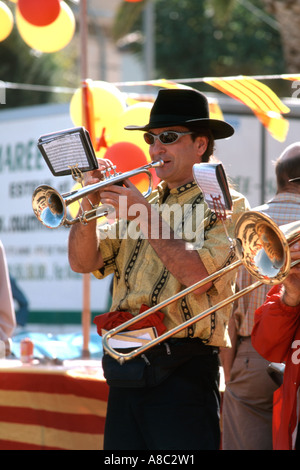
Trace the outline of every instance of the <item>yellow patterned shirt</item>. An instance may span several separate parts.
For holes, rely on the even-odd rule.
[[[137,315],[142,304],[152,307],[185,289],[166,268],[148,241],[138,230],[135,221],[120,220],[113,224],[99,227],[99,246],[104,262],[104,268],[93,273],[99,279],[114,273],[113,297],[111,311],[122,310]],[[197,184],[192,182],[175,189],[169,190],[163,181],[151,194],[148,200],[169,224],[177,235],[187,241],[187,249],[196,249],[209,274],[213,273],[231,262],[236,258],[231,248],[222,223],[217,220],[215,213],[209,209]],[[191,293],[162,309],[165,315],[164,322],[168,331],[216,304],[233,293],[235,289],[236,270],[215,281],[213,286],[207,293],[199,295]],[[230,304],[176,334],[177,337],[199,337],[207,344],[217,346],[230,346],[227,329],[227,325],[231,310]],[[232,190],[233,212],[231,218],[225,221],[230,238],[234,236],[234,226],[239,213],[249,209],[247,200],[240,194]]]

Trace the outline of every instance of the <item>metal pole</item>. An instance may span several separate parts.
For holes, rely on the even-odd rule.
[[[83,339],[82,358],[90,358],[89,346],[91,314],[90,307],[90,274],[88,273],[83,274],[83,295],[82,318],[82,329]],[[83,87],[88,75],[88,48],[87,41],[88,37],[87,14],[87,0],[80,0],[80,57],[81,73],[82,85]],[[89,121],[87,114],[86,94],[82,88],[82,110],[83,124],[86,126]]]
[[[80,57],[81,75],[81,79],[85,80],[87,77],[88,62],[87,47],[88,28],[87,25],[87,0],[81,0],[80,3]]]
[[[265,128],[261,123],[261,167],[260,172],[261,176],[260,180],[261,192],[260,199],[261,199],[260,203],[263,204],[265,203],[266,193],[265,189],[266,187],[266,132]]]
[[[153,0],[148,0],[145,6],[143,16],[144,30],[145,38],[144,49],[145,71],[145,80],[149,80],[154,79],[155,61],[155,11],[154,4]]]

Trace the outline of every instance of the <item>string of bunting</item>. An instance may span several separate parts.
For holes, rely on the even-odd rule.
[[[114,85],[130,86],[142,84],[163,87],[185,87],[184,83],[204,82],[212,87],[249,107],[254,114],[276,140],[283,142],[286,138],[290,122],[282,116],[290,112],[290,110],[267,85],[263,84],[258,80],[280,78],[290,80],[300,80],[300,74],[285,74],[269,76],[208,77],[174,80],[158,80],[127,82]],[[20,34],[25,42],[32,48],[44,52],[53,52],[61,49],[69,43],[75,33],[75,19],[72,11],[63,0],[47,0],[47,2],[40,2],[40,0],[11,0],[16,6],[16,23]],[[13,27],[13,16],[7,5],[0,0],[0,42],[8,37]],[[221,111],[216,102],[211,104],[211,110],[220,115]],[[124,0],[133,2],[141,0]],[[12,88],[14,84],[6,85]],[[60,87],[55,87],[57,92]]]
[[[131,87],[141,85],[170,88],[190,88],[184,83],[195,83],[204,82],[215,88],[219,91],[242,103],[251,109],[255,115],[275,139],[281,142],[285,141],[289,126],[289,121],[282,116],[290,112],[290,110],[268,86],[260,82],[259,80],[283,79],[293,81],[300,81],[300,74],[282,74],[280,75],[240,76],[224,77],[209,77],[177,79],[163,79],[140,81],[117,82],[113,84],[116,87]],[[10,82],[3,82],[3,86],[7,88],[44,91],[63,93],[74,93],[74,89],[65,87],[52,87],[24,84],[18,84]],[[215,118],[222,118],[222,112],[216,100],[210,99],[210,110],[214,115]]]
[[[239,77],[241,78],[223,79],[205,79],[206,83],[216,88],[231,97],[243,103],[248,106],[267,129],[274,138],[282,142],[285,140],[289,126],[288,121],[281,115],[288,113],[290,110],[277,96],[269,87],[255,79],[247,77]]]
[[[260,82],[261,79],[284,79],[294,81],[300,81],[300,74],[283,74],[279,75],[260,76],[258,77],[252,76],[214,77],[208,77],[189,79],[163,80],[155,80],[140,82],[131,82],[123,83],[122,85],[132,86],[138,84],[169,87],[184,86],[184,83],[204,82],[215,88],[234,99],[239,101],[251,109],[255,115],[275,139],[281,142],[285,141],[289,127],[289,122],[282,115],[290,112],[290,110],[268,86]]]

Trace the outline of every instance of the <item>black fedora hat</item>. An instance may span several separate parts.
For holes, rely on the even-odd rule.
[[[149,123],[143,126],[129,125],[124,128],[128,130],[140,130],[147,131],[150,129],[181,125],[186,127],[210,129],[215,139],[220,139],[229,137],[233,135],[234,131],[233,127],[225,121],[209,118],[209,108],[208,101],[205,95],[198,91],[193,89],[162,89],[159,92],[151,110]]]

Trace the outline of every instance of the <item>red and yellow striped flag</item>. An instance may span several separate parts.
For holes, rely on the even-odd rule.
[[[295,74],[291,75],[289,74],[285,74],[280,77],[287,80],[297,81],[300,80],[300,74]]]
[[[204,82],[216,88],[231,97],[241,102],[250,108],[256,116],[268,130],[274,138],[282,142],[285,140],[288,130],[289,122],[281,115],[290,111],[290,110],[269,87],[255,79],[242,76],[238,77],[218,78],[204,78]]]
[[[20,366],[0,370],[0,450],[102,450],[108,391],[108,386],[101,374],[76,374],[76,371],[66,371],[49,367],[49,372],[46,368]]]

